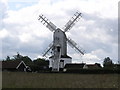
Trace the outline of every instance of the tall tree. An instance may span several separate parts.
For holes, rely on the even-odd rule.
[[[47,61],[44,59],[38,58],[33,61],[34,65],[34,70],[37,71],[44,70],[49,68],[49,61]]]
[[[32,62],[35,62],[33,63],[40,66],[44,66],[49,65],[48,61],[47,61],[44,59],[38,58]]]
[[[104,59],[103,64],[104,68],[113,68],[114,62],[113,64],[112,60],[108,57]]]
[[[27,64],[31,64],[32,62],[32,61],[28,56],[24,56],[20,59],[23,61]]]
[[[18,54],[13,56],[15,60],[21,60],[23,56],[19,54],[19,52],[16,53]]]
[[[8,55],[6,58],[7,61],[11,59],[10,58]]]

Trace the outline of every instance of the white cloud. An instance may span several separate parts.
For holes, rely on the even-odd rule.
[[[24,43],[26,42],[26,43],[32,39],[32,36],[28,33],[23,33],[23,34],[19,36],[20,40]]]
[[[99,58],[96,54],[88,53],[87,52],[84,56],[80,56],[80,54],[78,53],[73,53],[75,54],[71,54],[71,55],[73,59],[73,61],[71,62],[76,63],[90,63],[88,64],[101,63],[102,65],[103,60]]]
[[[15,5],[16,8],[19,8],[23,5],[20,4]]]
[[[7,6],[8,4],[8,0],[1,0],[0,2]]]
[[[104,2],[100,0],[91,0],[93,1],[89,0],[75,0],[77,1],[71,0],[66,0],[53,4],[56,8],[58,8],[62,10],[69,10],[73,9],[73,10],[77,9],[83,11],[81,12],[86,12],[90,14],[90,13],[97,14],[100,16],[100,15],[105,18],[112,18],[117,17],[116,12],[117,14],[118,2],[120,0],[114,0],[108,1],[110,0],[104,0]],[[111,12],[112,11],[114,12]]]
[[[91,53],[88,53],[84,55],[82,59],[86,61],[83,62],[90,63],[95,63],[100,62],[101,64],[100,59],[101,58],[99,58],[95,55]]]
[[[6,37],[10,34],[8,32],[5,28],[1,30],[0,31],[0,37],[1,39]]]

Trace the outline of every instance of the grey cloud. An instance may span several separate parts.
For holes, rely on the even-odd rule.
[[[4,27],[3,18],[6,18],[7,16],[7,6],[4,2],[0,1],[0,30]]]
[[[49,40],[44,38],[45,39],[37,38],[36,39],[29,41],[31,42],[26,43],[22,43],[19,39],[20,38],[15,38],[7,37],[3,39],[3,44],[2,42],[3,45],[2,50],[3,50],[2,54],[3,52],[3,57],[6,57],[6,55],[12,55],[13,53],[16,54],[16,52],[21,52],[22,55],[22,53],[24,54],[28,54],[28,55],[30,54],[33,55],[31,54],[36,55],[34,54],[41,55],[42,54],[45,48],[47,48],[48,44],[49,46],[50,41]],[[33,57],[35,58],[35,56],[30,56]],[[43,42],[42,44],[40,43]]]

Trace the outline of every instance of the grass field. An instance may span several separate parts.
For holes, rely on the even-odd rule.
[[[119,84],[118,83],[118,77],[120,77],[120,73],[119,75],[117,74],[74,74],[58,73],[35,73],[19,72],[3,72],[2,75],[2,87],[5,88],[117,88]]]

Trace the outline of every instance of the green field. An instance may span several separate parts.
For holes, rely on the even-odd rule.
[[[2,75],[2,87],[5,88],[118,88],[118,81],[119,81],[118,77],[120,77],[120,73],[119,75],[117,74],[74,74],[58,73],[35,73],[19,72],[3,72]]]

